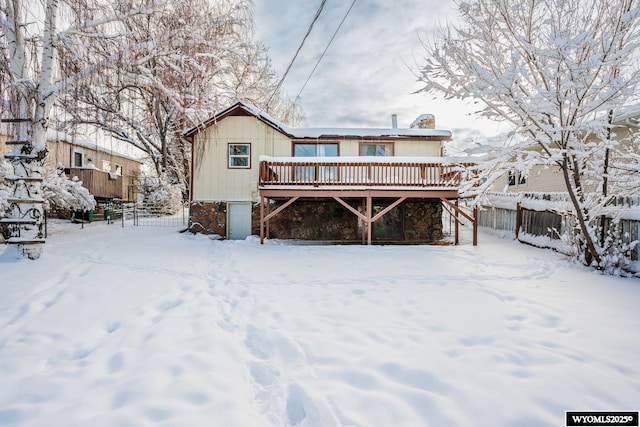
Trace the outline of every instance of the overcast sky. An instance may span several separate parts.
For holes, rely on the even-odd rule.
[[[453,130],[455,136],[473,137],[467,130],[474,129],[488,136],[506,131],[506,127],[473,117],[473,107],[466,107],[459,102],[436,99],[425,93],[413,94],[420,86],[414,73],[424,54],[420,39],[426,37],[437,23],[456,15],[455,6],[451,0],[357,0],[347,19],[299,99],[305,115],[305,125],[312,127],[391,127],[391,114],[398,114],[398,127],[408,127],[418,115],[429,112],[436,116],[436,128]],[[257,36],[268,46],[276,73],[282,75],[299,45],[322,0],[254,0]],[[282,90],[292,98],[297,95],[340,22],[351,4],[351,0],[328,0],[321,15],[285,81]]]

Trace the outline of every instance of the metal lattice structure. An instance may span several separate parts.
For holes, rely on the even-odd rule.
[[[5,141],[12,148],[5,155],[13,167],[14,173],[4,178],[12,184],[12,193],[8,201],[10,208],[9,216],[0,220],[9,230],[9,237],[6,243],[18,245],[23,254],[32,259],[38,258],[42,251],[42,246],[45,242],[44,229],[44,198],[42,192],[42,166],[47,150],[36,151],[29,137]],[[0,121],[15,125],[14,135],[30,135],[29,130],[32,126],[31,119],[25,118],[8,118]]]

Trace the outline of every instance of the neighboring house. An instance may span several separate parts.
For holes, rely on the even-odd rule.
[[[496,180],[493,187],[495,191],[504,192],[567,192],[562,172],[557,165],[535,165],[526,174],[515,170],[508,172]],[[612,138],[619,142],[619,149],[610,151],[612,164],[616,156],[624,155],[624,150],[630,150],[640,154],[640,138],[638,138],[640,130],[640,105],[625,108],[614,117],[612,133]],[[532,144],[531,151],[542,151],[537,144]]]
[[[528,172],[522,172],[515,169],[504,174],[497,179],[493,185],[495,191],[514,193],[521,192],[566,192],[566,188],[563,176],[560,168],[556,165],[534,165]],[[531,147],[531,152],[539,149],[535,145]]]
[[[49,131],[47,137],[48,156],[45,161],[46,165],[63,169],[68,178],[77,177],[99,203],[109,199],[136,200],[137,192],[135,185],[138,180],[142,161],[123,155],[89,142],[61,132]],[[0,144],[0,154],[6,154],[12,148],[4,143],[9,137],[1,136],[2,140]]]
[[[224,238],[241,239],[255,233],[263,237],[348,242],[432,242],[442,238],[442,204],[457,211],[459,166],[442,157],[443,145],[451,139],[451,131],[428,128],[345,129],[293,128],[286,126],[252,106],[242,103],[237,103],[184,133],[192,143],[192,157],[190,230],[195,233],[216,234]],[[433,116],[427,115],[419,123],[433,126]]]

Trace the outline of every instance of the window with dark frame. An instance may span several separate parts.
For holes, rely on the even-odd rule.
[[[73,163],[72,167],[80,168],[83,167],[84,159],[84,153],[80,151],[74,151],[73,154]]]
[[[229,143],[228,146],[228,168],[235,169],[249,169],[251,166],[251,144],[247,143],[235,144],[237,143]]]
[[[508,186],[514,186],[523,185],[527,184],[527,177],[522,172],[518,171],[509,171],[508,174]]]

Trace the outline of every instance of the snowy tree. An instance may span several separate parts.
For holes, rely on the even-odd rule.
[[[299,105],[280,93],[277,87],[277,75],[273,69],[266,47],[260,42],[242,45],[241,55],[230,56],[223,73],[218,76],[216,85],[221,103],[219,107],[226,107],[238,101],[244,102],[266,111],[273,117],[290,126],[297,126],[301,124],[303,118]],[[247,37],[252,38],[251,33]]]
[[[155,41],[151,39],[132,45],[123,42],[123,23],[138,16],[148,16],[162,8],[162,3],[149,0],[132,3],[125,0],[41,0],[0,0],[0,46],[3,56],[0,66],[0,89],[3,98],[2,119],[12,125],[12,149],[7,155],[13,167],[13,173],[5,178],[12,182],[12,193],[8,200],[10,207],[9,219],[16,227],[8,242],[18,244],[22,254],[34,259],[40,256],[44,242],[43,227],[43,211],[44,197],[42,184],[44,160],[47,156],[46,135],[51,117],[52,107],[61,96],[85,80],[97,75],[125,57],[130,57]]]
[[[123,40],[125,44],[141,46],[134,55],[122,58],[115,67],[105,71],[98,79],[88,80],[63,99],[68,125],[89,124],[100,128],[117,139],[133,145],[145,152],[159,175],[168,174],[184,184],[188,181],[186,173],[189,169],[189,151],[178,137],[181,130],[192,125],[193,120],[206,117],[205,111],[212,109],[214,99],[209,96],[212,77],[217,74],[224,56],[232,55],[240,42],[240,29],[248,24],[248,2],[196,0],[177,0],[168,4],[163,12],[133,18],[124,23]],[[155,43],[144,43],[152,39]]]
[[[153,165],[157,176],[165,176],[183,187],[183,197],[187,198],[190,168],[190,145],[181,136],[182,131],[200,123],[214,112],[239,100],[251,102],[260,107],[273,91],[276,84],[266,49],[253,40],[253,12],[250,0],[174,0],[165,9],[164,13],[137,17],[126,22],[126,42],[135,46],[148,38],[156,41],[145,50],[139,50],[134,58],[126,58],[115,68],[108,70],[95,81],[87,81],[63,99],[68,125],[87,124],[99,127],[118,140],[131,144],[145,152]]]
[[[447,97],[475,99],[481,101],[482,115],[510,122],[521,137],[506,150],[505,162],[517,161],[517,168],[525,170],[534,162],[557,166],[561,172],[576,215],[575,242],[581,262],[604,270],[617,261],[609,255],[613,247],[602,238],[597,222],[600,211],[607,199],[605,178],[609,175],[609,153],[615,151],[617,144],[610,134],[613,113],[626,104],[634,102],[640,77],[634,55],[638,52],[640,13],[638,0],[458,0],[457,5],[461,15],[460,22],[446,25],[432,43],[425,46],[427,54],[426,63],[421,70],[421,79],[425,84],[424,90],[444,93]],[[634,179],[637,187],[640,181],[636,175]],[[531,151],[531,144],[538,148]]]

